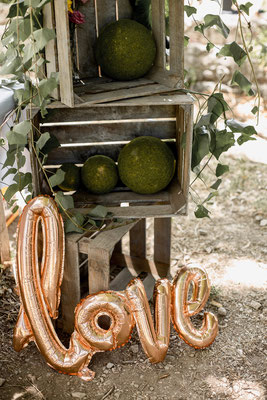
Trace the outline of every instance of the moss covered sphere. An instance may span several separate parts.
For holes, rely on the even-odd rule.
[[[96,42],[95,53],[97,63],[101,66],[103,73],[116,80],[130,80],[139,78],[145,75],[153,65],[156,54],[156,45],[151,32],[141,24],[135,21],[128,19],[122,19],[105,26],[101,32],[99,37]]]
[[[82,168],[82,181],[85,186],[91,193],[98,194],[104,194],[110,192],[116,185],[118,180],[118,176],[117,167],[114,161],[110,158],[106,156],[100,155],[94,155],[96,156],[89,157],[85,163]]]
[[[170,182],[174,174],[176,162],[173,153],[167,145],[159,139],[154,137],[142,136],[133,140],[122,149],[119,155],[118,162],[119,175],[123,183],[133,191],[142,194],[153,194],[165,188]]]
[[[61,166],[61,171],[62,169],[65,173],[64,180],[61,184],[58,185],[61,190],[66,191],[73,191],[78,189],[80,185],[80,172],[81,168],[72,163],[66,163]]]

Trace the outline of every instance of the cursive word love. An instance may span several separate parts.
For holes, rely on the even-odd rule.
[[[155,323],[154,324],[144,286],[139,278],[132,280],[124,291],[107,291],[89,295],[78,304],[75,310],[75,329],[71,336],[69,348],[64,347],[58,337],[51,320],[57,318],[60,299],[60,286],[62,281],[64,268],[64,232],[62,219],[54,202],[49,196],[39,196],[30,201],[24,209],[19,222],[17,241],[17,261],[16,272],[21,301],[21,306],[13,338],[13,345],[16,351],[23,349],[30,341],[34,341],[49,366],[62,373],[78,376],[86,381],[92,380],[95,374],[87,367],[94,353],[115,349],[125,345],[130,339],[135,324],[144,351],[152,364],[163,361],[168,350],[171,320],[179,336],[188,344],[196,348],[205,348],[213,342],[218,332],[218,322],[215,316],[209,312],[204,313],[202,326],[197,330],[190,318],[200,312],[204,307],[209,297],[210,287],[208,276],[203,269],[194,267],[182,267],[172,282],[167,279],[157,280],[154,291]],[[37,246],[39,224],[41,224],[44,245],[41,265],[39,265]],[[104,328],[102,322],[104,316],[109,324]]]

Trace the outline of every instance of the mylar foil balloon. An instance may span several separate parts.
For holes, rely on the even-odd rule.
[[[181,338],[188,344],[196,348],[204,348],[209,346],[214,340],[218,332],[218,322],[216,317],[210,312],[205,312],[203,322],[200,329],[195,328],[190,318],[200,312],[204,307],[208,299],[210,292],[210,283],[207,275],[205,271],[199,268],[193,267],[189,268],[183,267],[177,274],[173,281],[172,294],[172,320],[175,328]],[[192,297],[188,300],[190,285],[191,283],[193,286]]]
[[[93,380],[94,372],[88,369],[88,364],[95,353],[115,349],[124,345],[129,340],[135,324],[144,350],[150,361],[154,363],[164,360],[169,345],[170,327],[170,315],[180,337],[196,349],[209,346],[217,335],[218,325],[216,317],[210,313],[205,313],[202,326],[198,331],[189,318],[202,310],[209,296],[210,286],[206,272],[199,268],[188,268],[184,267],[180,270],[172,283],[165,279],[157,281],[154,292],[155,314],[155,327],[144,287],[140,279],[135,279],[130,282],[125,291],[120,292],[108,291],[89,295],[78,304],[75,310],[75,329],[71,336],[69,348],[64,347],[59,339],[50,318],[57,318],[60,299],[60,287],[63,275],[64,257],[64,233],[62,219],[53,200],[47,196],[39,196],[28,203],[24,209],[18,225],[17,250],[17,266],[16,277],[22,303],[14,333],[13,343],[15,350],[19,351],[33,340],[49,365],[60,372],[71,375],[76,375],[87,381]],[[43,248],[41,266],[38,257],[38,244],[40,225],[42,229]],[[193,287],[191,299],[187,300],[191,283]],[[109,322],[103,326],[103,317]]]

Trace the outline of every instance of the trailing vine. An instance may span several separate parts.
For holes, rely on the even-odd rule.
[[[63,182],[65,173],[60,168],[52,175],[44,168],[49,152],[60,145],[57,140],[47,132],[42,133],[32,126],[31,121],[34,115],[34,107],[39,108],[42,116],[46,115],[47,107],[52,100],[50,96],[51,92],[58,87],[58,74],[54,73],[47,77],[44,72],[46,61],[44,51],[45,47],[49,41],[55,38],[54,30],[42,27],[42,13],[43,7],[52,0],[0,0],[0,3],[9,3],[8,22],[1,41],[6,50],[0,55],[0,75],[12,75],[15,79],[2,82],[3,86],[13,87],[16,107],[7,118],[2,125],[13,118],[13,125],[6,137],[6,142],[0,138],[0,146],[7,145],[6,158],[1,168],[9,168],[3,177],[3,183],[8,174],[14,174],[14,183],[9,186],[4,196],[6,200],[11,206],[14,201],[13,197],[17,192],[21,193],[27,203],[33,196],[32,174],[28,172],[24,173],[22,169],[26,161],[24,153],[25,149],[35,154],[38,163],[44,174],[46,182],[60,209],[66,216],[65,228],[67,232],[73,231],[82,232],[103,228],[104,219],[114,219],[103,206],[98,206],[87,215],[79,213],[73,213],[69,210],[75,207],[71,194],[67,196],[61,191],[57,190],[57,186]],[[220,89],[221,81],[216,84],[212,94],[198,93],[187,88],[183,91],[191,93],[199,100],[199,110],[194,125],[194,132],[192,154],[192,170],[196,173],[190,187],[194,193],[193,185],[197,178],[202,179],[202,172],[214,157],[218,162],[215,173],[216,180],[209,188],[209,193],[205,201],[197,202],[195,214],[197,218],[208,217],[210,213],[205,205],[212,197],[217,196],[219,187],[222,181],[222,175],[228,171],[229,167],[220,162],[220,156],[236,143],[235,134],[240,134],[236,142],[240,145],[249,140],[254,140],[256,133],[254,126],[247,126],[229,117],[231,111]],[[260,101],[260,92],[251,56],[251,50],[245,39],[244,30],[252,31],[248,19],[251,2],[239,6],[237,0],[233,1],[238,13],[238,28],[243,42],[239,44],[235,41],[218,48],[209,37],[208,31],[215,28],[227,39],[230,30],[218,15],[207,14],[202,22],[197,21],[195,15],[197,11],[189,0],[185,7],[185,13],[193,18],[195,23],[195,30],[201,33],[207,41],[207,52],[214,48],[218,49],[218,56],[229,57],[233,58],[237,66],[232,78],[231,85],[237,85],[246,95],[255,96],[255,105],[251,111],[259,117]],[[76,23],[83,23],[83,15],[78,11],[79,1],[66,0],[68,3],[70,19],[73,30]],[[252,83],[241,72],[239,68],[244,62],[249,62],[256,93],[252,90]],[[185,35],[185,46],[190,45],[190,38]],[[21,123],[21,115],[27,109],[27,116]],[[23,88],[15,88],[15,82],[23,83]],[[83,4],[89,0],[80,0]]]

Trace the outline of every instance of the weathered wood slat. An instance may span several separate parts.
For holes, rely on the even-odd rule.
[[[193,106],[186,106],[188,107],[184,107],[185,112],[184,114],[186,130],[186,141],[184,153],[184,157],[183,180],[182,187],[184,195],[188,200],[189,192],[190,179],[191,169],[191,161],[193,133]],[[187,202],[187,206],[188,208],[188,204]],[[186,211],[187,213],[187,208]]]
[[[48,131],[56,137],[61,144],[89,143],[98,143],[112,141],[110,142],[123,141],[129,141],[140,136],[153,136],[162,139],[174,139],[176,136],[176,123],[174,120],[170,121],[157,119],[152,121],[127,120],[127,122],[122,120],[111,122],[107,121],[98,123],[99,122],[89,122],[85,125],[46,126],[43,130]]]
[[[87,94],[92,94],[101,93],[118,90],[123,89],[130,89],[134,87],[144,86],[154,84],[150,80],[143,78],[138,79],[130,81],[113,81],[104,77],[100,77],[100,78],[92,80],[92,79],[86,81],[84,85],[81,85],[74,87],[74,92],[80,95]]]
[[[91,104],[97,104],[111,102],[118,100],[137,97],[144,96],[161,93],[165,93],[176,89],[169,88],[163,85],[157,84],[159,85],[151,84],[152,85],[147,85],[139,87],[135,87],[130,90],[128,89],[124,89],[95,94],[83,95],[82,98],[85,103],[83,104],[76,105],[76,107],[87,107]]]
[[[79,235],[75,234],[67,234],[66,237],[65,258],[64,273],[61,289],[61,305],[63,328],[65,331],[70,333],[73,332],[74,324],[74,311],[76,306],[80,301],[81,296],[80,291],[80,283],[79,260],[79,255],[77,239],[78,239]]]
[[[140,97],[120,99],[116,101],[112,101],[112,103],[105,103],[95,104],[92,106],[101,108],[104,107],[116,106],[117,107],[129,106],[160,105],[181,105],[181,106],[185,105],[194,104],[195,100],[192,96],[188,94],[178,93],[165,93],[161,94],[157,94]],[[67,108],[64,104],[60,102],[53,102],[52,104],[48,105],[48,109],[56,109]],[[90,104],[83,104],[82,107],[87,109],[92,105]],[[81,104],[75,104],[75,110],[81,108]]]
[[[131,218],[136,219],[153,217],[158,218],[173,217],[179,214],[184,214],[184,209],[180,210],[175,213],[174,214],[171,206],[167,204],[168,205],[147,205],[143,206],[143,205],[127,207],[107,207],[108,211],[113,213],[114,217],[123,218],[127,218],[125,219]],[[83,212],[83,209],[79,207],[83,205],[78,204],[76,209],[80,211],[78,212]]]
[[[0,193],[0,263],[3,263],[10,260],[10,252],[9,237],[7,228],[6,223],[4,208],[3,203],[2,193]]]
[[[80,78],[97,77],[99,76],[98,68],[95,61],[94,52],[94,46],[96,38],[96,19],[94,3],[93,1],[90,1],[85,4],[80,3],[79,8],[80,12],[85,16],[86,23],[77,26],[77,41],[76,46],[78,65],[79,74]]]
[[[140,221],[131,229],[130,234],[130,255],[133,256],[140,257],[144,259],[145,259],[146,255],[146,221],[147,220],[143,219]]]
[[[183,81],[184,59],[184,1],[169,0],[169,7],[171,11],[169,16],[170,34],[170,71],[175,74]]]
[[[49,78],[52,73],[58,72],[57,48],[56,44],[56,40],[50,40],[47,44],[45,48],[45,55],[46,59],[48,62],[46,65],[46,69],[47,75]],[[55,24],[54,7],[53,2],[46,4],[43,9],[43,27],[46,28],[51,29],[55,29]],[[59,98],[59,88],[55,88],[51,94],[52,97],[58,100]]]
[[[118,9],[118,18],[120,19],[131,18],[132,14],[132,8],[129,0],[115,0],[117,1]]]
[[[129,119],[163,118],[174,118],[176,115],[176,105],[150,106],[151,105],[138,106],[123,106],[119,107],[110,105],[105,107],[92,106],[86,109],[82,109],[76,108],[74,113],[71,108],[49,109],[45,119],[45,124],[65,122],[66,123],[76,121],[99,121]]]
[[[154,221],[154,261],[157,262],[163,263],[166,265],[170,266],[171,248],[171,218],[160,218],[162,219],[155,218]],[[167,277],[168,269],[166,266],[165,275]]]
[[[54,2],[55,12],[56,26],[57,40],[58,58],[59,68],[60,90],[61,101],[68,106],[73,107],[74,105],[73,82],[72,77],[72,67],[71,56],[70,41],[69,24],[67,2],[64,0],[57,0]]]
[[[154,278],[159,279],[162,277],[166,277],[166,271],[169,267],[169,265],[144,258],[138,257],[133,255],[129,256],[124,254],[114,253],[111,258],[111,263],[120,266],[126,266],[130,271],[133,270],[135,271],[137,275],[142,272],[146,272],[151,273],[151,271],[154,271]]]
[[[155,63],[156,66],[165,69],[166,62],[165,49],[165,0],[153,0],[152,5],[151,3],[152,9],[152,29],[155,40],[156,41],[157,51]]]

